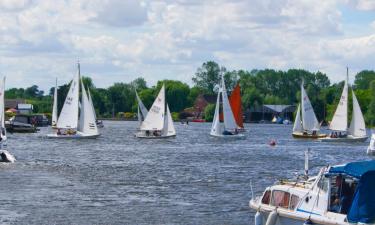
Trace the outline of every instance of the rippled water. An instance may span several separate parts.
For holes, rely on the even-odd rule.
[[[368,143],[352,144],[338,144],[296,140],[291,137],[292,126],[255,124],[247,124],[247,138],[242,140],[222,140],[208,136],[210,124],[192,123],[187,127],[176,123],[177,137],[173,139],[159,140],[140,140],[133,137],[137,126],[137,122],[105,122],[105,128],[101,130],[102,136],[96,140],[56,140],[41,138],[50,130],[44,127],[39,134],[9,134],[8,150],[14,154],[18,161],[14,164],[0,164],[0,224],[237,224],[253,224],[254,212],[249,209],[248,202],[251,197],[250,180],[256,194],[260,194],[266,187],[278,179],[294,177],[298,173],[302,173],[304,162],[304,150],[309,146],[312,150],[312,166],[315,171],[321,166],[356,160],[369,159],[365,152]],[[277,139],[277,147],[271,147],[267,144],[270,139]]]

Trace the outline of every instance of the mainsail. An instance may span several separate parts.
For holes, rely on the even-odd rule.
[[[348,84],[346,80],[344,86],[343,90],[339,103],[332,120],[330,124],[330,128],[331,130],[340,131],[346,131],[347,129],[347,125],[348,117],[347,119],[348,109]]]
[[[69,90],[59,117],[57,123],[57,127],[60,128],[67,128],[76,129],[78,125],[79,103],[79,90],[80,72],[79,63],[78,66],[78,72],[73,79],[71,83],[70,88]]]
[[[356,137],[362,137],[366,136],[365,122],[363,116],[361,109],[355,94],[354,95],[354,91],[352,89],[353,105],[353,109],[352,118],[350,126],[348,130],[348,134],[350,134]]]
[[[301,85],[301,99],[302,105],[301,103],[302,109],[302,121],[303,129],[309,131],[316,131],[320,129],[320,125],[316,117],[312,106],[308,96],[303,86],[303,82]]]
[[[163,130],[164,125],[165,109],[165,86],[163,85],[160,91],[151,108],[146,117],[142,123],[140,127],[140,130],[146,131],[147,130]]]
[[[57,103],[58,98],[57,100],[58,95],[57,88],[57,77],[56,79],[56,83],[54,91],[54,99],[53,103],[52,120],[52,126],[56,126],[58,118],[58,111],[57,105],[58,101]]]
[[[236,123],[238,127],[243,128],[244,128],[243,123],[243,118],[242,107],[241,98],[240,87],[238,83],[232,92],[230,97],[229,98],[230,103],[231,107]]]
[[[294,120],[293,132],[301,132],[303,131],[302,127],[301,114],[300,105],[299,103],[297,110],[295,121]]]
[[[229,103],[228,97],[227,94],[223,77],[222,78],[222,94],[223,108],[224,124],[225,130],[233,130],[237,129],[237,125],[235,121],[231,107]]]
[[[7,139],[6,135],[5,122],[5,96],[4,98],[5,92],[5,81],[6,80],[5,76],[0,84],[0,122],[1,127],[0,134],[2,140],[1,143],[3,143]]]

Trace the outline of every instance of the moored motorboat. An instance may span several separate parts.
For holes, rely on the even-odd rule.
[[[375,191],[375,160],[369,161],[354,162],[343,165],[323,167],[317,176],[311,177],[300,177],[295,180],[283,180],[274,185],[267,187],[262,196],[252,198],[248,205],[257,212],[255,216],[256,225],[298,225],[305,224],[328,225],[371,224],[375,224]]]

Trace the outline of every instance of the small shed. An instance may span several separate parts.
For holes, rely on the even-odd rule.
[[[17,105],[17,109],[20,114],[31,114],[33,111],[33,105],[31,104],[22,103]]]

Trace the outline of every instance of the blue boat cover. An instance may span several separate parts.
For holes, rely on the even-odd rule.
[[[372,161],[365,161],[355,162],[349,163],[345,165],[331,167],[329,171],[329,173],[347,174],[348,175],[357,178],[361,178],[361,176],[365,173],[369,171],[375,171],[375,160],[370,160]]]
[[[354,197],[351,208],[347,216],[349,223],[363,223],[367,224],[371,223],[375,223],[375,171],[375,170],[364,173],[359,181]]]

